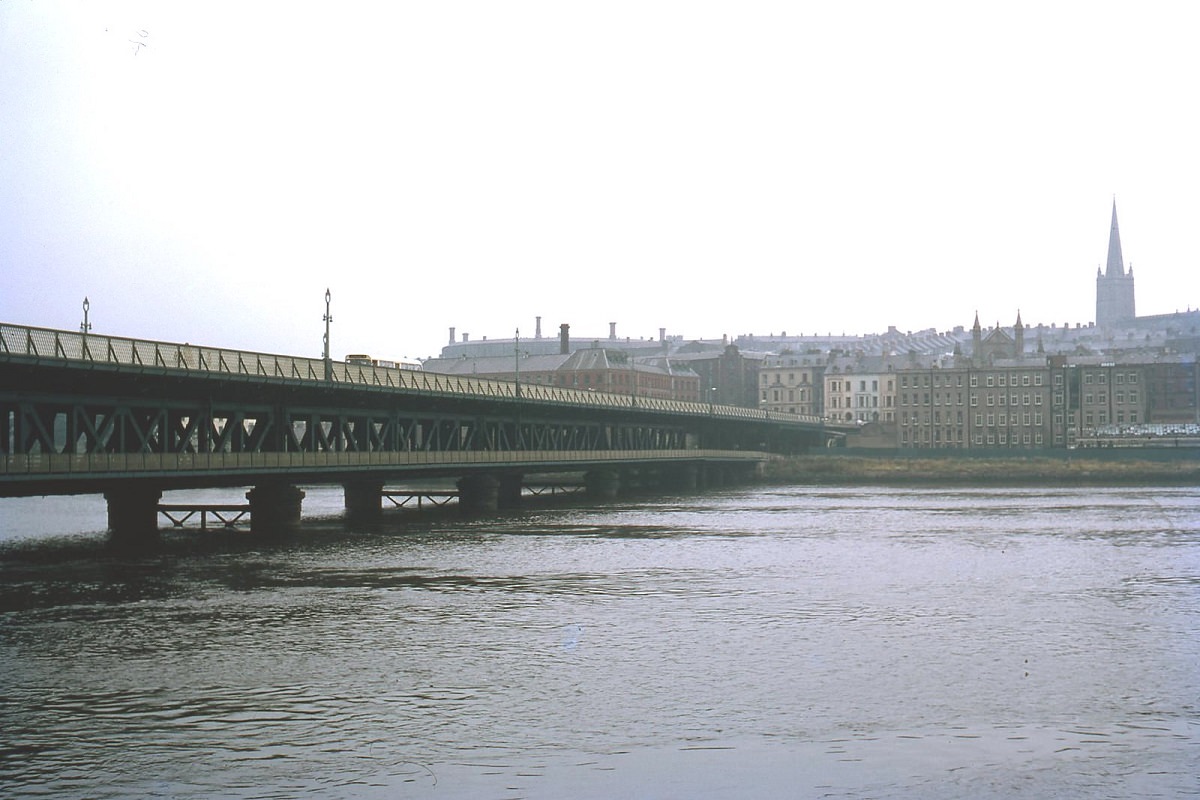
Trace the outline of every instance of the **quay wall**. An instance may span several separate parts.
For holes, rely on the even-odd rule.
[[[764,464],[761,476],[766,483],[828,485],[921,485],[1056,486],[1171,485],[1200,486],[1200,449],[1165,451],[1058,451],[1047,453],[1015,455],[1011,452],[939,451],[888,451],[872,453],[838,451],[776,459]]]

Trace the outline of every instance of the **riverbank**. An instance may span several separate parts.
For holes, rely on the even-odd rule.
[[[771,483],[828,485],[843,484],[896,484],[981,485],[1200,485],[1200,458],[1163,461],[1136,458],[1106,459],[1083,456],[1038,456],[978,459],[948,456],[935,457],[821,454],[778,459],[764,464],[763,479]]]

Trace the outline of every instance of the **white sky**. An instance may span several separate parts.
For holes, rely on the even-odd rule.
[[[579,336],[656,337],[660,327],[690,339],[749,333],[870,332],[970,325],[977,309],[983,322],[1088,322],[1094,318],[1095,270],[1105,259],[1112,199],[1117,200],[1125,257],[1134,264],[1139,314],[1163,313],[1200,305],[1200,103],[1200,4],[1067,2],[595,2],[197,3],[0,1],[0,321],[78,330],[86,294],[94,332],[315,356],[321,351],[325,288],[333,290],[332,353],[367,352],[385,359],[436,355],[453,326],[475,339],[531,336],[539,314],[547,337],[566,321]]]

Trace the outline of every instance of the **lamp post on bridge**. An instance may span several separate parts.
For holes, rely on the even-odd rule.
[[[332,364],[330,350],[330,324],[332,320],[330,309],[331,294],[328,287],[325,293],[325,300],[326,310],[323,319],[325,323],[325,330],[323,340],[323,355],[325,379],[328,381],[332,379]]]
[[[520,398],[520,386],[519,363],[520,354],[519,347],[519,328],[515,329],[514,350],[514,363],[515,385],[515,397]]]
[[[90,304],[89,299],[85,296],[82,305],[84,317],[80,326],[82,342],[81,353],[82,357],[87,358],[89,354],[87,346],[87,336],[92,327],[89,321],[89,314]]]

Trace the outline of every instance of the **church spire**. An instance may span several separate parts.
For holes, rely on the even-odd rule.
[[[1106,272],[1106,277],[1125,276],[1124,263],[1122,254],[1115,201],[1114,196],[1112,211],[1112,215]]]

